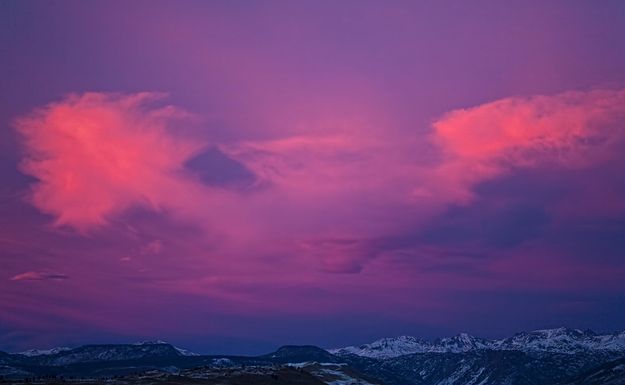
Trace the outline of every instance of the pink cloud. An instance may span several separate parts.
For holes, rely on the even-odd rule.
[[[42,211],[56,217],[55,224],[71,226],[82,231],[108,222],[110,218],[135,205],[141,205],[160,208],[169,185],[178,183],[180,177],[176,175],[184,162],[203,145],[169,132],[172,122],[187,117],[185,113],[173,107],[153,107],[148,103],[157,101],[162,95],[147,93],[127,95],[88,93],[81,95],[72,95],[61,101],[50,104],[17,121],[16,128],[23,135],[26,155],[22,163],[22,171],[39,179],[32,190],[32,203]]]
[[[40,281],[47,280],[65,280],[70,278],[67,275],[59,273],[44,272],[38,271],[28,271],[23,273],[17,274],[10,278],[11,281],[19,281],[36,280]]]
[[[547,166],[570,168],[584,168],[612,160],[621,153],[617,147],[625,138],[625,125],[621,124],[625,116],[625,90],[597,90],[586,92],[567,92],[551,96],[515,97],[502,99],[475,107],[451,111],[433,123],[433,142],[439,146],[444,159],[432,174],[432,183],[448,189],[448,193],[460,201],[471,199],[471,188],[478,183],[501,175],[513,168]]]
[[[625,90],[609,91],[607,89],[587,92],[568,92],[551,96],[516,97],[503,99],[471,108],[451,111],[434,123],[434,141],[441,146],[449,161],[455,158],[468,162],[477,161],[500,166],[531,166],[543,161],[552,161],[566,167],[582,167],[590,162],[597,162],[612,154],[605,154],[604,150],[609,149],[624,138],[625,130],[622,120],[625,115]]]

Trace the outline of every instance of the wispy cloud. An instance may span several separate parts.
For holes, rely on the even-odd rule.
[[[33,280],[37,281],[52,280],[65,280],[69,279],[69,276],[64,274],[58,273],[47,272],[37,271],[28,271],[23,273],[17,274],[10,278],[11,281],[24,281]]]

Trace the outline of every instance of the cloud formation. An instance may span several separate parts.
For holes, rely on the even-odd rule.
[[[71,226],[81,231],[105,224],[114,216],[135,205],[143,205],[158,209],[180,177],[176,173],[180,171],[184,162],[200,148],[202,144],[174,134],[172,124],[186,117],[185,113],[171,106],[157,107],[151,105],[163,96],[152,93],[142,93],[127,95],[96,93],[87,93],[80,95],[72,95],[58,102],[52,103],[17,121],[15,126],[24,139],[25,155],[22,164],[22,171],[39,179],[32,190],[32,201],[42,212],[55,216],[55,224]]]
[[[515,168],[544,166],[577,169],[593,166],[613,160],[621,154],[619,148],[625,138],[625,90],[595,90],[587,92],[567,92],[551,96],[515,97],[502,99],[475,107],[451,111],[434,123],[433,141],[442,149],[443,159],[434,174],[434,180],[448,180],[451,186],[456,183],[456,196],[462,199],[470,199],[472,187],[479,182],[497,177]]]
[[[327,272],[357,273],[381,251],[372,245],[406,232],[419,231],[452,204],[470,205],[477,185],[521,169],[549,168],[574,170],[597,166],[621,156],[618,150],[625,137],[625,90],[601,90],[587,92],[568,92],[551,96],[515,97],[449,112],[433,123],[430,135],[426,139],[392,130],[366,128],[367,135],[358,135],[359,125],[347,123],[336,125],[330,135],[314,125],[303,134],[300,128],[274,133],[274,139],[246,140],[214,144],[220,152],[252,173],[256,188],[247,190],[203,184],[184,164],[207,148],[205,141],[174,131],[187,115],[178,108],[153,106],[161,95],[146,93],[128,95],[95,93],[74,95],[43,108],[18,121],[17,127],[24,138],[26,154],[21,168],[39,180],[33,187],[32,203],[42,211],[55,216],[55,224],[84,231],[106,224],[136,205],[169,212],[201,228],[230,253],[247,253],[246,246],[258,253],[293,255],[296,260],[311,261]],[[144,246],[141,253],[160,253],[163,241]]]

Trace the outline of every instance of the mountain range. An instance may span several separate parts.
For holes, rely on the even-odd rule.
[[[451,337],[438,339],[432,342],[408,336],[380,339],[371,343],[355,347],[353,346],[328,350],[334,354],[341,355],[351,354],[366,357],[383,359],[418,353],[461,353],[484,350],[507,351],[562,353],[566,354],[581,353],[593,351],[607,352],[616,351],[625,351],[625,332],[603,335],[596,334],[590,330],[582,331],[577,329],[557,328],[518,333],[511,337],[498,340],[490,340],[479,338],[463,333]]]
[[[210,384],[262,384],[267,383],[353,385],[572,385],[625,385],[625,333],[604,334],[563,328],[518,333],[510,337],[498,340],[483,339],[463,334],[431,341],[405,336],[381,339],[368,344],[326,350],[315,346],[284,346],[269,354],[252,356],[199,355],[160,341],[110,345],[87,345],[75,348],[60,348],[45,350],[31,350],[20,353],[0,353],[0,381],[12,383],[15,379],[38,378],[46,384],[62,376],[66,382],[74,378],[82,378],[81,383],[98,383],[99,379],[106,378],[109,384],[203,383]]]

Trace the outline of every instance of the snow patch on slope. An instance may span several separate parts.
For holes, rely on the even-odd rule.
[[[137,346],[156,345],[170,345],[169,343],[161,340],[156,340],[154,341],[142,341],[133,343],[133,345]],[[172,346],[180,355],[185,356],[199,356],[200,354],[184,349],[180,348],[177,347],[172,345]]]

